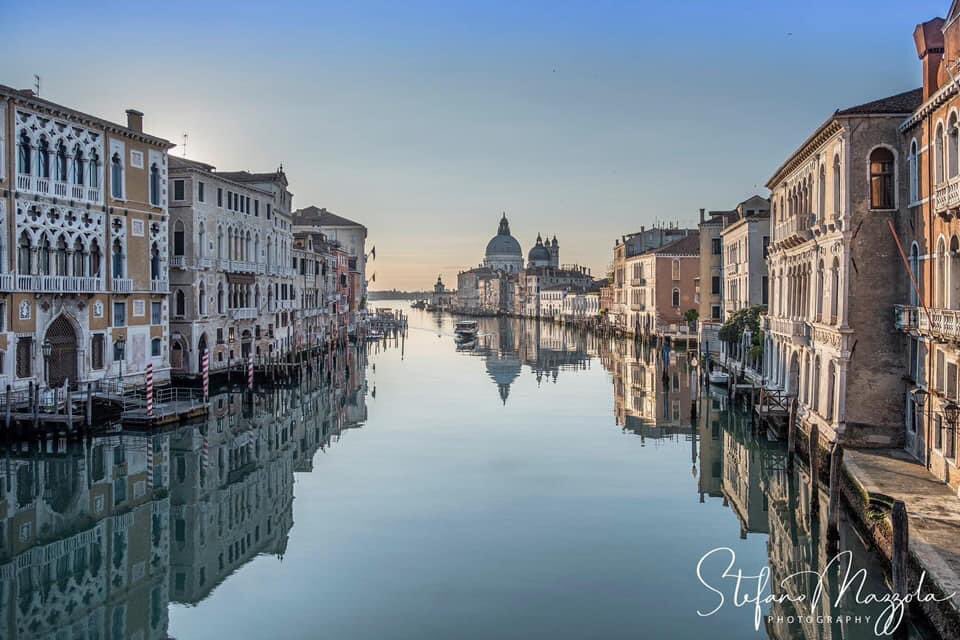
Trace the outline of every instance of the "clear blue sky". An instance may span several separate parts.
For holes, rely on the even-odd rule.
[[[452,282],[458,269],[478,263],[503,209],[526,252],[539,231],[559,236],[562,262],[580,262],[602,274],[616,236],[662,220],[694,225],[699,207],[728,208],[757,191],[783,159],[835,109],[920,86],[920,69],[911,38],[914,24],[947,12],[949,0],[772,2],[768,1],[574,2],[362,2],[312,6],[299,2],[31,3],[6,1],[0,59],[0,83],[27,88],[39,72],[44,97],[121,122],[128,106],[144,111],[147,130],[177,143],[189,133],[187,156],[227,169],[267,170],[284,163],[298,206],[319,205],[366,224],[377,250],[375,289],[428,287],[440,272]]]

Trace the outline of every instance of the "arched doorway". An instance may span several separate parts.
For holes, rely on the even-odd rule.
[[[185,363],[184,358],[184,351],[182,341],[181,339],[174,339],[172,342],[170,352],[170,362],[171,368],[175,371],[183,371]]]
[[[76,384],[78,376],[77,371],[78,339],[72,323],[63,315],[59,315],[50,325],[47,330],[44,342],[50,342],[51,351],[47,366],[47,384],[51,387],[61,387],[67,379],[72,384]]]
[[[791,356],[790,360],[788,382],[786,391],[790,394],[796,396],[799,390],[800,372],[799,358],[795,351]]]

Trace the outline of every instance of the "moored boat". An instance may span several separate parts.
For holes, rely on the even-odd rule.
[[[472,320],[463,320],[456,322],[454,330],[455,338],[459,341],[465,341],[475,339],[478,329],[478,325],[476,321]]]
[[[713,369],[709,374],[709,380],[710,384],[721,386],[726,386],[729,382],[729,374],[723,371],[718,369]]]

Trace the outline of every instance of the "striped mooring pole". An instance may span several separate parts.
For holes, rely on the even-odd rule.
[[[148,362],[146,369],[146,414],[148,418],[152,418],[154,415],[154,399],[153,364]]]
[[[205,404],[209,401],[209,352],[205,348],[202,357],[202,372],[203,400]]]
[[[253,390],[254,386],[254,362],[252,352],[248,357],[248,389]]]

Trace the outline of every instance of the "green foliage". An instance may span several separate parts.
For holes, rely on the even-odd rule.
[[[757,305],[739,310],[726,320],[720,329],[719,336],[721,340],[729,344],[736,344],[740,342],[745,331],[749,331],[751,335],[751,344],[750,353],[752,357],[759,358],[763,352],[763,341],[759,318],[766,310],[765,305]]]
[[[689,323],[694,323],[698,321],[699,315],[698,310],[694,309],[690,309],[685,312],[683,316],[685,321]]]

